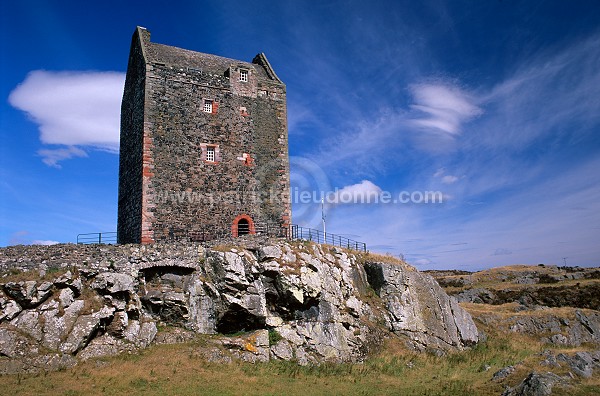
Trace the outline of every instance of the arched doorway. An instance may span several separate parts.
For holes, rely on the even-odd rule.
[[[237,237],[242,235],[255,234],[255,226],[253,221],[251,217],[245,214],[243,214],[236,217],[233,222],[232,227],[232,236]]]
[[[238,236],[249,234],[249,224],[248,220],[243,218],[239,220],[237,226],[238,232]]]

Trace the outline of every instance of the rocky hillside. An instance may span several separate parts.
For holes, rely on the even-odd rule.
[[[462,271],[426,271],[437,279],[441,286],[445,288],[447,292],[453,295],[461,302],[469,302],[484,303],[496,305],[515,302],[530,306],[539,305],[554,307],[567,306],[600,310],[600,268],[567,267],[547,266],[541,264],[537,266],[510,266],[494,268],[473,273]]]
[[[139,350],[153,343],[172,343],[189,339],[196,334],[211,334],[201,353],[210,361],[241,359],[254,362],[275,359],[292,360],[302,364],[328,362],[360,362],[388,337],[400,338],[412,349],[444,352],[463,349],[478,342],[478,332],[470,315],[442,290],[431,276],[421,273],[404,263],[381,256],[355,253],[317,244],[240,237],[235,244],[208,247],[197,244],[175,244],[100,246],[64,245],[44,246],[17,246],[0,249],[0,374],[71,367],[81,360]]]
[[[425,271],[432,276],[469,311],[481,330],[512,335],[523,335],[543,344],[545,349],[539,356],[536,362],[528,362],[529,367],[537,365],[538,371],[530,372],[520,383],[518,379],[519,366],[525,366],[522,361],[508,366],[493,375],[492,380],[505,383],[507,395],[539,395],[551,394],[553,387],[558,387],[557,394],[583,392],[576,387],[581,380],[600,376],[600,268],[590,268],[546,266],[515,266],[494,268],[474,273],[462,271]]]
[[[494,268],[474,273],[446,271],[428,271],[448,293],[466,306],[483,323],[493,323],[508,331],[520,332],[540,336],[543,340],[555,345],[578,346],[587,343],[600,344],[600,270],[596,268],[564,267],[538,265],[540,266],[511,266]]]

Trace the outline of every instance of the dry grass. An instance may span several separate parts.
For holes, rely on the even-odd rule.
[[[425,354],[416,354],[405,349],[399,340],[389,340],[381,352],[363,364],[324,364],[320,366],[301,367],[289,362],[273,362],[265,364],[234,363],[222,364],[206,362],[194,351],[202,345],[198,343],[154,346],[137,355],[126,355],[115,358],[86,362],[70,370],[31,376],[0,376],[0,389],[13,395],[35,395],[54,394],[77,395],[161,395],[166,394],[189,395],[203,394],[218,395],[328,395],[332,394],[359,395],[399,394],[406,395],[462,395],[466,394],[497,395],[503,392],[503,384],[491,381],[492,373],[508,365],[517,365],[517,372],[506,381],[513,386],[533,370],[548,371],[547,367],[539,367],[540,353],[546,346],[527,336],[501,333],[486,327],[489,337],[488,341],[471,350],[441,357]],[[593,394],[600,389],[599,379],[585,379],[569,392],[573,394]]]
[[[236,249],[238,253],[242,248],[241,247],[233,245],[234,244],[221,244],[210,247],[209,249],[214,251],[223,252],[231,252],[232,249]]]
[[[407,263],[403,260],[390,254],[380,254],[371,252],[359,253],[354,252],[358,258],[360,262],[381,262],[389,264],[401,265],[407,269],[412,271],[416,271],[416,269]]]
[[[45,272],[44,276],[40,276],[39,270],[22,271],[15,269],[11,269],[4,272],[0,275],[0,282],[3,283],[13,282],[30,281],[36,281],[39,285],[41,282],[53,280],[57,278],[66,273],[70,269],[66,268],[49,267]]]
[[[543,309],[535,310],[522,310],[518,309],[521,305],[515,302],[505,304],[495,305],[475,303],[460,303],[460,305],[468,311],[472,316],[477,317],[483,315],[493,315],[503,319],[510,317],[517,317],[521,316],[526,317],[534,317],[555,316],[560,318],[564,318],[572,320],[576,319],[575,312],[580,310],[586,314],[592,313],[597,311],[588,309],[568,307],[547,307]]]

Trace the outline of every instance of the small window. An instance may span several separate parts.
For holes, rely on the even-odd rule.
[[[215,162],[215,147],[213,146],[207,146],[206,151],[206,161],[211,162]]]
[[[242,82],[248,82],[248,70],[242,70],[244,69],[240,70],[240,79],[238,79]]]
[[[211,100],[204,100],[204,102],[203,111],[208,113],[212,113],[213,111],[213,101]]]

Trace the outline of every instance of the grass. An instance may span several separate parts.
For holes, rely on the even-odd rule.
[[[416,269],[398,257],[394,256],[390,254],[381,254],[370,252],[353,252],[357,257],[360,263],[373,262],[384,262],[382,263],[401,265],[405,267],[410,270],[416,271]]]
[[[533,370],[548,371],[538,365],[540,352],[547,346],[521,335],[499,333],[488,327],[488,341],[470,350],[441,357],[407,351],[398,340],[389,340],[380,353],[361,364],[323,364],[319,366],[299,366],[292,362],[279,361],[257,364],[238,362],[224,364],[208,362],[193,352],[202,345],[195,342],[185,344],[153,346],[136,355],[123,355],[113,358],[85,362],[69,370],[36,375],[0,376],[0,389],[14,395],[68,394],[73,395],[159,395],[166,394],[189,395],[201,394],[222,395],[326,395],[333,394],[356,395],[461,395],[466,394],[497,395],[503,392],[503,384],[490,381],[494,372],[508,365],[517,365],[517,373],[509,378],[508,382],[512,387]],[[595,394],[600,390],[600,380],[591,377],[569,392],[580,395]]]
[[[268,333],[269,339],[269,345],[271,346],[277,344],[283,338],[276,329],[269,329]]]
[[[45,272],[44,276],[40,276],[40,273],[38,269],[32,269],[27,271],[23,271],[13,268],[6,271],[0,273],[0,282],[3,283],[13,282],[30,281],[34,280],[39,284],[45,281],[53,280],[63,275],[70,270],[72,272],[75,270],[71,268],[61,268],[50,266]]]

